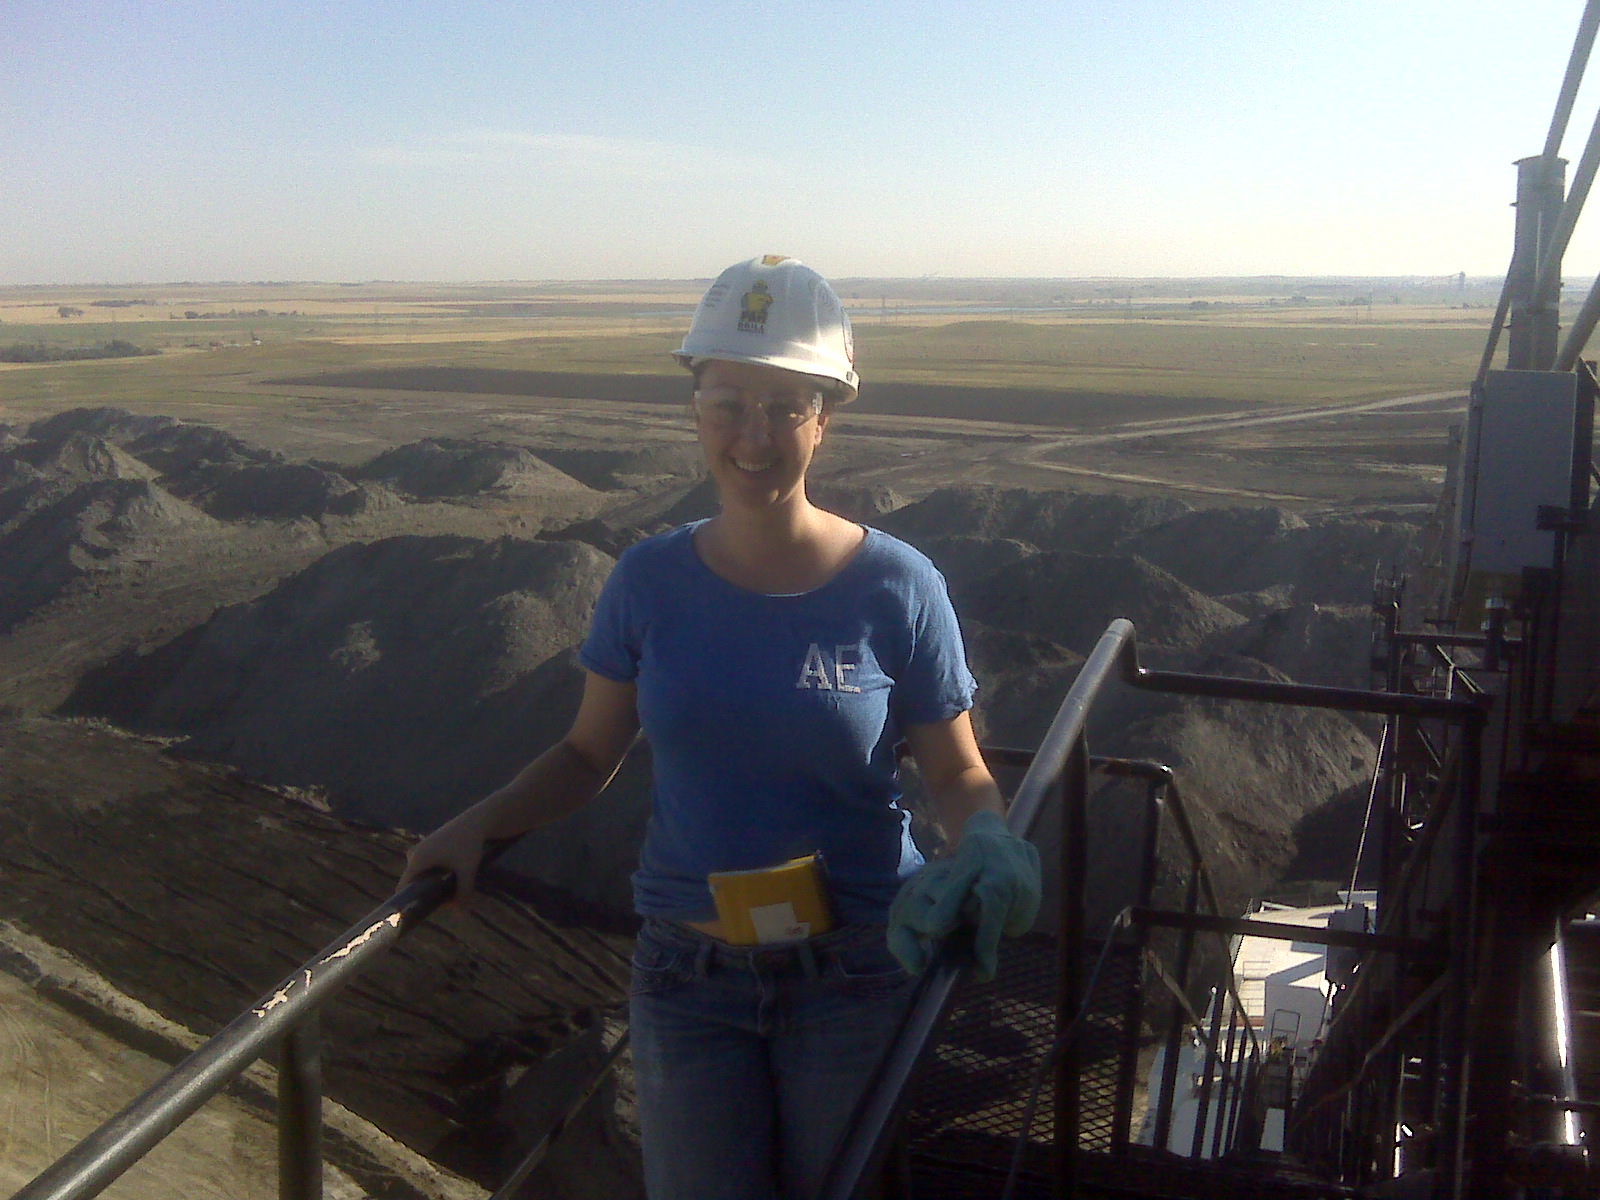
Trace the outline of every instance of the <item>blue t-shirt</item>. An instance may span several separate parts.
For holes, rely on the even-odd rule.
[[[924,555],[891,536],[869,528],[859,551],[834,578],[810,592],[768,596],[739,588],[709,570],[693,546],[695,523],[640,542],[622,554],[602,593],[579,658],[587,669],[617,682],[637,682],[639,718],[654,755],[654,806],[633,888],[639,914],[697,921],[716,916],[705,876],[712,871],[765,868],[814,851],[824,855],[839,917],[846,921],[882,921],[902,878],[922,866],[902,808],[894,751],[907,725],[947,720],[970,708],[975,688],[943,577]]]

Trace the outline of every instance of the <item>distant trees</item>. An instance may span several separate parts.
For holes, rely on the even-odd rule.
[[[77,307],[66,305],[60,305],[57,310],[58,316],[63,319],[80,316],[84,315],[84,310]]]
[[[43,363],[158,355],[160,349],[141,347],[125,340],[115,339],[96,346],[59,346],[42,343],[18,343],[0,348],[0,362],[21,363]]]

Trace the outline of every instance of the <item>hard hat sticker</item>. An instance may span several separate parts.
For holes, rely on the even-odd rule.
[[[756,280],[741,299],[741,310],[738,328],[741,332],[764,334],[768,312],[774,302],[769,286],[765,280]]]
[[[728,285],[724,282],[719,280],[711,286],[705,295],[701,303],[701,307],[708,310],[718,306],[728,291]]]
[[[761,260],[762,266],[770,267],[779,265],[784,262],[789,260],[790,256],[767,254]]]

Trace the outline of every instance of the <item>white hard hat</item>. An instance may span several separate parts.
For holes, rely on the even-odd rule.
[[[841,301],[824,278],[794,258],[769,254],[729,267],[714,282],[700,302],[682,346],[673,356],[687,368],[709,358],[766,365],[835,380],[847,387],[852,399],[858,389],[852,330]]]

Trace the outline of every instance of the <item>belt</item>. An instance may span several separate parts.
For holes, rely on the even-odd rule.
[[[787,943],[747,947],[730,945],[717,939],[703,927],[709,923],[695,923],[648,917],[647,922],[657,925],[653,936],[694,955],[696,974],[708,974],[715,970],[738,971],[761,975],[815,978],[819,973],[819,950],[823,956],[832,948],[829,935]]]

